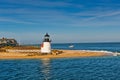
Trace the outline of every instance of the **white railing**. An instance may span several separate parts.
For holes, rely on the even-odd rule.
[[[40,50],[13,50],[7,49],[6,52],[12,52],[25,53],[40,53]]]

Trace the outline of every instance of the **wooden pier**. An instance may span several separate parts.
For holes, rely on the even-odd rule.
[[[16,50],[18,49],[15,50],[7,49],[6,52],[10,52],[17,53],[40,53],[40,50]]]

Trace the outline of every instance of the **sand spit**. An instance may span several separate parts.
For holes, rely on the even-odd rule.
[[[0,52],[0,59],[35,59],[50,58],[66,58],[81,57],[90,57],[94,56],[92,57],[97,56],[106,56],[109,54],[102,52],[91,52],[87,51],[73,50],[59,50],[63,52],[60,54],[55,55],[57,54],[49,54],[45,55],[38,53],[21,53],[7,52]]]

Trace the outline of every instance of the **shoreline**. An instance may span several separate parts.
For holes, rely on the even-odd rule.
[[[64,52],[63,53],[56,55],[49,54],[45,55],[29,55],[32,53],[18,53],[4,52],[0,52],[0,60],[3,59],[1,60],[8,59],[42,59],[47,58],[51,59],[56,58],[74,58],[89,57],[98,57],[105,56],[109,56],[110,54],[103,52],[94,52],[88,51],[74,50],[60,50]]]

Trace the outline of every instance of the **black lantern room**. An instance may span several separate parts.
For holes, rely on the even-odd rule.
[[[42,41],[47,42],[51,42],[50,38],[50,34],[49,36],[47,32],[44,37],[44,40]]]

